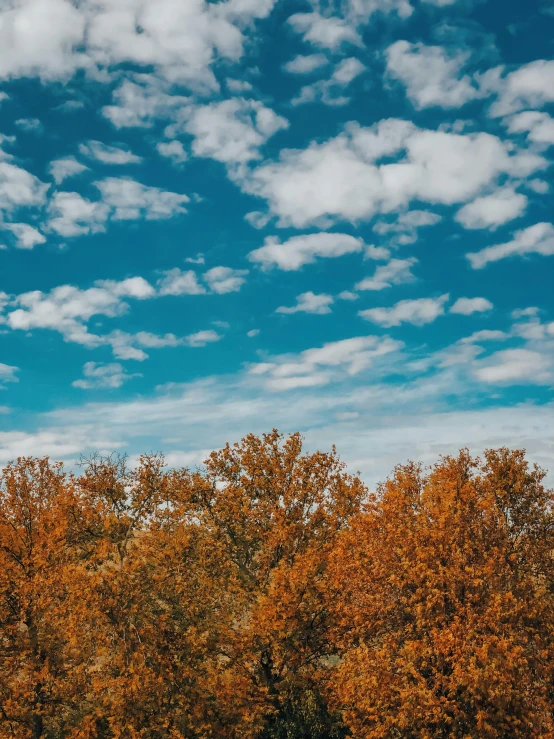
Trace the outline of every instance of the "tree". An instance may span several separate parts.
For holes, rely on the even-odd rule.
[[[454,739],[551,738],[554,734],[554,527],[553,494],[542,486],[543,472],[528,465],[521,451],[487,451],[484,461],[474,460],[464,451],[456,458],[443,458],[427,477],[417,464],[399,468],[342,536],[333,556],[335,634],[341,650],[341,665],[331,676],[331,691],[354,735],[362,739],[390,738],[411,739],[446,737]]]
[[[325,669],[326,658],[335,651],[329,639],[329,607],[327,595],[327,561],[339,534],[358,510],[366,490],[358,478],[347,475],[335,452],[303,454],[301,435],[294,434],[286,439],[275,430],[260,438],[249,434],[242,442],[213,453],[206,462],[205,472],[182,477],[183,497],[189,499],[194,517],[222,559],[231,565],[236,590],[233,597],[234,619],[225,648],[227,657],[236,677],[248,682],[251,710],[257,706],[253,725],[259,730],[265,725],[265,736],[314,737],[322,726],[320,736],[333,737],[337,722],[328,712],[318,689],[318,673]],[[283,721],[287,726],[287,734],[282,733]]]
[[[47,728],[61,732],[84,687],[85,676],[82,670],[82,649],[78,648],[71,627],[79,613],[74,595],[84,585],[79,566],[78,497],[72,479],[64,475],[61,465],[50,465],[48,460],[22,459],[4,469],[0,477],[0,723],[5,737],[39,739]]]

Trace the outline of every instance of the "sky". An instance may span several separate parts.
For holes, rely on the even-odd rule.
[[[71,464],[94,452],[136,455],[163,450],[169,465],[198,465],[208,452],[249,433],[302,431],[309,450],[332,448],[372,486],[409,458],[431,464],[442,453],[502,446],[526,448],[531,459],[554,472],[554,174],[554,0],[0,0],[0,465],[20,455],[49,456]]]

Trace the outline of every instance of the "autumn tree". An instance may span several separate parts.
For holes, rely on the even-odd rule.
[[[182,477],[183,495],[191,501],[195,518],[223,560],[231,564],[235,585],[233,627],[226,645],[226,656],[236,676],[248,681],[252,705],[259,705],[258,726],[266,737],[330,737],[342,735],[340,725],[329,713],[319,692],[318,675],[335,649],[329,640],[329,610],[327,580],[327,561],[339,534],[358,510],[366,491],[359,479],[347,475],[336,454],[302,453],[302,437],[298,433],[286,438],[274,431],[261,437],[249,435],[242,442],[213,453],[206,462],[204,472]]]
[[[75,611],[71,605],[76,600],[71,596],[84,585],[79,564],[79,502],[72,479],[65,476],[60,465],[52,465],[46,460],[21,459],[5,468],[0,477],[0,736],[38,739],[48,730],[52,736],[64,731],[70,714],[78,703],[86,681],[82,663],[82,650],[76,643],[71,625]]]
[[[162,455],[146,455],[130,466],[124,457],[92,457],[76,475],[47,460],[19,459],[0,474],[0,739],[339,739],[346,737],[399,739],[524,737],[553,739],[554,545],[553,497],[542,485],[542,472],[528,465],[522,452],[490,451],[482,462],[467,455],[444,459],[428,474],[415,464],[401,468],[371,497],[358,479],[348,475],[335,453],[305,453],[298,433],[286,438],[274,431],[261,437],[251,435],[210,455],[201,470],[167,470]]]
[[[551,738],[554,734],[554,527],[553,494],[542,486],[543,472],[528,465],[522,452],[502,449],[486,453],[483,463],[463,452],[456,458],[443,458],[427,476],[417,464],[399,468],[342,536],[333,556],[333,606],[337,639],[341,652],[341,667],[330,676],[333,695],[355,737],[370,739],[396,737],[400,739],[450,739]]]

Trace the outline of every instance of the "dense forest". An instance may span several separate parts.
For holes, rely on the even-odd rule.
[[[527,463],[523,451],[491,450],[476,460],[466,452],[440,459],[429,471],[414,463],[398,467],[376,491],[369,491],[357,477],[349,475],[335,453],[303,453],[300,434],[284,437],[275,431],[260,438],[252,435],[211,455],[201,470],[167,469],[160,455],[145,456],[130,468],[123,457],[92,457],[73,473],[46,459],[22,458],[3,469],[0,484],[0,739],[166,739],[216,737],[255,739],[317,739],[554,738],[554,494],[543,486],[543,472]]]

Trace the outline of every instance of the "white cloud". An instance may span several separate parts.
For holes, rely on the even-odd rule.
[[[267,214],[260,211],[253,211],[245,214],[245,220],[253,227],[257,229],[263,229],[271,221],[271,216]]]
[[[276,309],[275,313],[288,314],[292,314],[300,312],[323,315],[331,312],[330,306],[334,301],[332,296],[324,294],[318,294],[308,291],[297,296],[297,305],[291,307],[281,306]]]
[[[37,228],[25,223],[4,223],[0,225],[4,229],[13,233],[16,238],[16,247],[22,249],[31,249],[35,246],[47,242],[45,237]]]
[[[138,374],[128,374],[120,363],[116,363],[106,364],[104,365],[93,362],[86,362],[83,367],[83,379],[76,380],[71,384],[75,387],[83,389],[115,389],[120,387],[131,378],[142,376]]]
[[[386,52],[387,64],[387,72],[390,77],[400,80],[405,86],[408,97],[418,109],[434,106],[445,108],[458,108],[480,95],[480,91],[470,77],[461,73],[470,55],[464,52],[451,53],[439,46],[427,46],[421,43],[414,44],[401,40],[389,46]]]
[[[52,161],[49,167],[49,171],[56,184],[61,184],[66,179],[70,177],[75,176],[87,170],[88,168],[77,160],[75,157],[71,156]]]
[[[414,243],[418,240],[418,228],[435,225],[441,221],[441,216],[432,212],[419,210],[413,210],[400,214],[394,222],[379,221],[373,226],[373,230],[381,235],[394,234],[391,242],[401,245],[406,245]]]
[[[525,212],[528,202],[527,195],[515,192],[511,187],[505,187],[485,196],[480,197],[460,209],[455,219],[468,229],[474,229],[495,228],[520,216]]]
[[[327,65],[329,62],[328,58],[323,54],[312,54],[310,55],[298,55],[283,66],[283,69],[290,74],[309,74],[317,69]]]
[[[159,335],[148,332],[140,331],[135,334],[131,334],[118,330],[114,330],[108,334],[98,338],[100,344],[110,346],[115,357],[124,360],[144,361],[148,358],[148,354],[143,350],[146,348],[150,349],[154,348],[156,349],[180,346],[186,343],[186,339],[181,339],[170,333],[163,335]]]
[[[299,13],[289,17],[288,22],[296,32],[302,34],[304,40],[320,47],[335,50],[345,43],[362,46],[362,40],[359,34],[347,21],[337,17],[325,17],[316,12],[312,13]]]
[[[362,239],[340,233],[321,233],[293,236],[282,244],[277,237],[267,237],[263,246],[249,253],[248,260],[259,265],[266,270],[275,267],[283,270],[294,271],[307,264],[312,264],[319,258],[334,258],[348,254],[361,252],[365,247]]]
[[[408,0],[349,0],[345,3],[347,16],[353,24],[364,24],[368,22],[375,13],[388,14],[386,13],[395,14],[402,19],[407,19],[413,14],[413,8]]]
[[[528,180],[524,183],[525,187],[538,194],[544,194],[548,193],[550,189],[550,185],[546,182],[538,178],[533,178],[535,179]]]
[[[100,232],[105,229],[105,224],[109,217],[109,208],[107,204],[100,202],[93,202],[74,192],[55,192],[48,205],[48,213],[49,217],[46,228],[64,237],[71,237]]]
[[[158,288],[160,296],[171,295],[176,296],[186,294],[194,295],[206,293],[205,287],[199,284],[197,276],[193,270],[183,271],[177,268],[164,272],[164,277],[157,281]]]
[[[493,307],[493,304],[485,298],[479,297],[475,298],[458,298],[451,307],[449,312],[452,313],[464,315],[471,315],[474,313],[490,311]]]
[[[418,260],[414,257],[405,259],[392,259],[386,264],[378,267],[372,277],[365,278],[356,284],[354,289],[363,291],[372,290],[381,290],[395,285],[413,282],[415,278],[411,271],[412,266],[417,264]]]
[[[341,106],[347,104],[351,99],[344,94],[345,89],[367,68],[358,59],[351,57],[342,60],[338,63],[329,79],[317,81],[309,85],[302,87],[298,95],[291,101],[293,105],[297,105],[316,102],[320,102],[332,106]]]
[[[204,273],[204,279],[212,291],[218,294],[222,294],[239,291],[242,286],[245,282],[245,277],[248,273],[248,270],[242,270],[221,266],[217,266]]]
[[[438,298],[424,298],[400,301],[391,307],[383,307],[364,310],[358,313],[362,318],[385,327],[401,326],[402,322],[420,326],[430,323],[445,313],[445,304],[450,296],[446,294]]]
[[[528,349],[507,349],[496,353],[478,363],[474,371],[475,376],[482,382],[493,384],[550,384],[553,377],[553,367],[552,358]]]
[[[477,252],[470,253],[466,255],[474,269],[479,269],[492,262],[516,255],[522,256],[530,254],[537,254],[545,256],[554,255],[554,226],[549,223],[542,222],[516,232],[511,241],[489,247]]]
[[[298,354],[287,354],[274,357],[269,361],[252,365],[249,370],[249,377],[261,377],[265,388],[278,391],[320,386],[343,379],[347,376],[354,376],[373,365],[381,358],[400,350],[403,344],[388,337],[362,336],[326,343],[321,347],[304,350]]]
[[[94,337],[98,346],[109,346],[112,350],[113,354],[116,358],[124,360],[143,361],[147,359],[149,355],[144,350],[145,348],[152,349],[157,349],[169,347],[176,347],[185,344],[186,340],[178,337],[170,333],[164,335],[160,335],[142,331],[132,334],[117,329],[102,336]]]
[[[0,363],[0,386],[5,383],[12,382],[19,382],[19,380],[15,374],[19,371],[18,367]]]
[[[538,307],[534,306],[530,306],[523,309],[516,309],[511,312],[511,316],[515,319],[518,319],[523,317],[536,316],[540,311]]]
[[[481,330],[471,334],[470,336],[465,337],[458,342],[461,344],[470,344],[479,343],[485,341],[503,341],[511,337],[505,332],[497,330]]]
[[[204,0],[159,0],[154,4],[147,2],[88,2],[75,6],[65,0],[15,0],[0,11],[0,77],[37,76],[44,80],[67,79],[81,68],[92,73],[125,63],[148,67],[152,66],[167,79],[189,85],[199,90],[214,89],[217,85],[210,65],[219,57],[237,61],[242,54],[244,39],[241,29],[256,19],[266,17],[272,9],[275,0],[261,0],[255,3],[235,0],[213,4]]]
[[[205,258],[203,254],[204,253],[198,252],[200,253],[197,253],[196,257],[187,257],[185,258],[185,262],[193,264],[202,264],[202,266],[205,262]]]
[[[534,111],[526,111],[514,115],[508,119],[508,131],[511,133],[518,133],[527,132],[529,141],[536,144],[548,146],[554,144],[554,119],[548,114],[544,112]]]
[[[111,281],[99,281],[91,288],[83,290],[71,285],[63,285],[55,288],[48,293],[37,290],[21,294],[15,297],[10,306],[11,310],[6,314],[5,321],[10,328],[16,330],[50,329],[61,333],[65,340],[93,347],[103,344],[103,338],[88,333],[86,323],[92,316],[99,315],[114,317],[121,315],[127,310],[128,306],[123,299],[132,298],[141,300],[154,297],[156,291],[147,281],[140,277],[134,277],[119,282]]]
[[[213,330],[203,330],[186,337],[186,342],[189,346],[194,348],[203,347],[208,344],[219,341],[223,337]]]
[[[554,102],[554,60],[536,60],[517,69],[502,77],[503,67],[492,70],[485,77],[484,82],[491,91],[498,92],[498,100],[491,106],[490,114],[495,117],[507,115],[528,108],[538,108],[547,103]]]
[[[0,152],[0,211],[10,213],[20,207],[42,206],[46,199],[46,195],[49,185],[44,183],[28,171],[2,159]]]
[[[116,128],[139,127],[151,127],[156,119],[165,119],[172,116],[178,110],[190,102],[188,97],[171,94],[171,86],[153,75],[142,74],[123,81],[113,94],[114,105],[106,106],[102,109],[102,113]]]
[[[79,152],[84,156],[102,163],[112,165],[120,165],[142,163],[142,158],[134,154],[129,150],[114,146],[111,146],[95,140],[90,140],[87,142],[79,145]]]
[[[253,338],[259,335],[260,334],[260,330],[258,329],[252,329],[247,332],[247,336],[250,338]]]
[[[239,98],[233,98],[219,102],[215,102],[205,105],[191,106],[182,110],[182,121],[167,128],[168,135],[172,136],[182,131],[191,134],[194,138],[192,146],[193,154],[200,157],[208,157],[227,164],[244,164],[252,160],[260,158],[260,149],[268,139],[280,130],[288,127],[288,121],[258,101]]]
[[[188,155],[184,148],[183,144],[179,141],[173,140],[169,142],[159,142],[156,147],[156,148],[160,155],[171,160],[174,164],[181,164],[188,160]]]
[[[279,161],[266,163],[253,170],[241,183],[246,191],[268,200],[272,212],[279,217],[279,225],[303,228],[313,224],[325,227],[340,219],[355,223],[370,218],[377,212],[385,213],[404,208],[413,200],[448,205],[464,202],[477,196],[501,176],[525,177],[546,165],[544,158],[525,152],[511,151],[509,144],[487,133],[460,134],[420,129],[408,121],[388,118],[367,129],[350,123],[339,136],[322,143],[313,142],[304,150],[282,150]],[[401,154],[405,154],[395,163],[379,163],[382,158]]]
[[[349,301],[355,301],[359,299],[359,295],[357,293],[350,291],[346,290],[339,293],[338,296],[339,299]]]
[[[240,94],[249,92],[253,89],[252,84],[245,80],[227,78],[226,81],[226,85],[229,92],[236,94]]]
[[[71,4],[62,0],[28,0],[14,3],[3,7],[0,17],[0,77],[7,78],[23,76],[39,76],[45,79],[69,77],[82,62],[79,54],[73,49],[82,42],[85,26],[85,19],[83,14]]]
[[[150,220],[166,219],[187,212],[185,206],[191,200],[188,196],[144,185],[132,179],[124,177],[119,178],[110,177],[94,183],[100,192],[102,197],[103,203],[113,209],[112,219],[117,220],[131,220],[143,217]]]
[[[252,365],[249,370],[249,377],[261,377],[265,389],[281,391],[299,388],[316,387],[340,380],[347,376],[354,376],[373,365],[381,358],[400,350],[403,344],[388,337],[366,336],[357,336],[351,339],[345,339],[330,342],[318,348],[304,350],[298,354],[285,354],[274,357],[270,361]]]
[[[33,118],[23,118],[15,121],[15,125],[24,131],[28,133],[40,133],[44,131],[43,125],[39,119]]]

